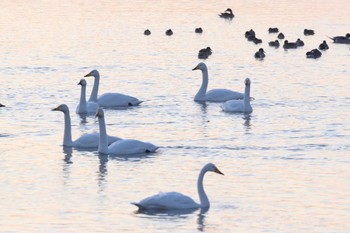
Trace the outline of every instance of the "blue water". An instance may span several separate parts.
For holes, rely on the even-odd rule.
[[[43,1],[1,2],[0,77],[2,88],[0,103],[7,106],[0,109],[0,232],[198,232],[349,232],[350,226],[350,161],[349,157],[350,141],[350,61],[349,45],[333,44],[327,36],[343,35],[350,32],[350,5],[343,0],[329,2],[309,1],[280,1],[276,3],[255,0],[246,2],[161,1],[156,3],[140,0],[132,2],[107,0],[98,2],[74,1],[47,2]],[[63,113],[50,111],[64,102],[71,110],[73,140],[85,132],[99,131],[95,117],[82,118],[74,112],[80,93],[79,80],[93,69],[99,69],[101,76],[100,93],[118,92],[135,96],[144,101],[139,107],[105,111],[108,133],[125,138],[133,138],[151,142],[160,147],[158,152],[150,155],[123,157],[100,155],[95,151],[64,150],[62,146],[63,132]],[[226,176],[207,174],[204,183],[211,205],[209,211],[202,213],[148,215],[135,213],[136,207],[129,204],[162,191],[178,191],[197,199],[196,182],[200,168],[208,162],[214,163]],[[243,92],[245,78],[250,77],[253,113],[247,116],[222,112],[218,103],[199,104],[192,100],[201,83],[201,72],[192,70],[201,60],[197,59],[198,50],[208,46],[213,49],[213,54],[205,61],[209,70],[209,88],[227,88]],[[300,37],[305,43],[305,47],[287,51],[268,47],[268,41],[275,40],[276,35],[267,33],[268,27],[278,27],[291,42]],[[319,45],[325,39],[330,47],[319,60],[306,59],[305,53]],[[252,28],[263,41],[259,46],[247,41],[243,33]],[[231,6],[236,17],[230,22],[216,15]],[[262,61],[254,59],[254,54],[261,46],[266,50],[266,58]],[[303,36],[304,28],[315,29],[315,36]],[[204,33],[200,35],[194,33],[195,27],[203,27]],[[170,27],[175,33],[170,38],[164,34]],[[87,77],[89,97],[93,79]],[[143,31],[148,28],[153,32],[150,36],[144,36]]]

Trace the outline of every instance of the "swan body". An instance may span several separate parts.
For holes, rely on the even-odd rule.
[[[96,117],[98,117],[100,133],[98,151],[103,154],[118,155],[129,155],[149,153],[155,153],[158,148],[158,147],[150,143],[137,140],[133,139],[125,139],[119,140],[113,143],[108,146],[107,134],[104,116],[104,113],[102,109],[98,109],[97,114],[96,112]]]
[[[70,114],[68,106],[64,104],[62,104],[57,107],[51,110],[54,111],[60,111],[64,113],[64,117],[65,123],[64,131],[63,146],[71,147],[84,148],[98,148],[99,140],[99,133],[92,133],[84,134],[74,141],[72,141],[71,124]],[[108,136],[108,144],[110,144],[116,141],[121,140],[119,137]]]
[[[85,77],[93,76],[94,78],[94,84],[89,101],[92,102],[99,103],[97,104],[101,107],[107,108],[116,107],[139,106],[138,105],[143,102],[134,97],[127,95],[119,93],[106,93],[102,95],[98,98],[98,92],[100,76],[99,72],[96,70],[92,70],[91,72],[84,76]]]
[[[76,113],[81,114],[88,114],[95,113],[98,108],[98,104],[94,102],[89,101],[88,103],[86,100],[86,86],[87,84],[85,79],[81,79],[78,85],[81,85],[81,92],[80,101],[76,109]]]
[[[205,63],[201,62],[194,68],[191,70],[201,70],[202,72],[202,84],[199,90],[195,96],[193,101],[197,101],[202,102],[202,101],[215,102],[222,102],[233,99],[241,99],[245,96],[241,93],[237,92],[226,89],[213,89],[207,92],[208,82],[208,72],[207,67]]]
[[[183,194],[176,192],[162,192],[144,199],[137,203],[131,203],[137,206],[141,210],[164,210],[185,209],[206,208],[210,208],[210,203],[208,198],[204,190],[203,185],[203,179],[205,174],[209,171],[217,173],[223,175],[223,174],[213,163],[207,163],[201,170],[197,182],[197,189],[200,201],[200,203],[196,203],[192,198]]]
[[[250,85],[251,83],[249,78],[248,77],[245,81],[245,86],[244,99],[242,100],[230,100],[225,102],[221,107],[224,110],[222,111],[228,112],[243,113],[248,114],[252,112],[253,110],[250,104]]]

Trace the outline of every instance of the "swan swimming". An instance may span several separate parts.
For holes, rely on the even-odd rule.
[[[226,112],[232,112],[250,114],[253,110],[250,104],[250,86],[251,82],[249,78],[246,78],[245,81],[245,86],[244,99],[242,100],[231,100],[227,101],[221,105],[221,108]]]
[[[81,92],[80,101],[76,109],[76,113],[81,114],[88,114],[95,113],[98,108],[99,107],[97,103],[89,101],[90,102],[86,102],[86,88],[87,84],[85,79],[81,79],[78,85],[81,85]]]
[[[99,98],[98,96],[98,92],[100,76],[99,72],[96,70],[92,70],[91,72],[84,76],[84,77],[88,77],[93,76],[94,78],[94,84],[89,101],[98,103],[99,106],[102,107],[108,108],[113,107],[119,107],[136,106],[143,102],[137,99],[137,98],[119,93],[108,93],[102,94]]]
[[[129,155],[149,153],[155,153],[158,148],[158,147],[150,143],[144,142],[138,140],[132,139],[125,139],[119,140],[113,143],[108,146],[107,139],[107,134],[104,115],[104,111],[102,109],[98,109],[96,113],[96,117],[98,117],[100,136],[98,150],[99,153],[113,155]]]
[[[203,184],[203,180],[204,176],[208,171],[217,173],[218,174],[225,175],[213,164],[208,162],[201,170],[198,177],[197,184],[197,189],[200,201],[200,203],[197,203],[190,197],[177,192],[162,192],[144,199],[136,203],[134,202],[130,203],[137,206],[141,211],[146,210],[163,210],[186,209],[209,208],[210,204],[209,200],[204,190]]]
[[[237,92],[226,89],[213,89],[207,92],[208,82],[208,71],[207,67],[205,63],[201,62],[194,68],[191,70],[201,70],[202,72],[202,83],[200,88],[194,98],[194,101],[202,102],[206,101],[211,102],[222,102],[233,99],[241,99],[245,96],[241,93]]]
[[[66,104],[62,104],[57,107],[51,110],[54,111],[60,111],[64,113],[64,129],[63,146],[71,147],[84,148],[98,148],[99,140],[99,133],[94,133],[84,134],[74,141],[72,141],[71,125],[71,121],[69,109],[67,105]],[[122,140],[118,137],[108,136],[108,143],[110,144],[118,140]]]

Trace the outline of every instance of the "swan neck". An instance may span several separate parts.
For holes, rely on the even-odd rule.
[[[100,79],[99,75],[95,75],[97,76],[94,76],[94,83],[92,91],[90,96],[89,101],[94,102],[98,103],[97,102],[98,91],[99,83],[99,79]]]
[[[64,111],[64,123],[65,125],[64,130],[63,145],[66,146],[70,146],[72,145],[72,141],[71,126],[71,120],[69,111],[68,109],[65,113]]]
[[[81,93],[80,97],[79,110],[78,112],[80,113],[84,113],[87,112],[87,108],[86,95],[86,86],[83,86],[82,84],[81,89]]]
[[[245,85],[244,99],[245,103],[248,103],[250,100],[250,85]]]
[[[197,183],[197,188],[200,201],[201,208],[206,208],[210,206],[210,204],[207,196],[204,190],[203,183],[203,179],[206,172],[206,170],[202,169],[199,175]]]
[[[104,117],[100,117],[98,118],[99,124],[99,129],[100,133],[99,140],[98,152],[104,154],[108,154],[108,141],[106,127],[105,123],[105,119]]]
[[[200,88],[195,97],[195,100],[198,101],[204,100],[208,85],[208,71],[207,69],[203,69],[202,72],[202,83]]]

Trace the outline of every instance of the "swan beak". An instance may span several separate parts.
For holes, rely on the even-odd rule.
[[[199,69],[199,65],[196,66],[196,67],[192,69],[192,71],[197,70]]]
[[[87,74],[83,77],[87,77],[92,76],[91,72]]]
[[[216,166],[214,172],[219,174],[224,175]]]
[[[82,85],[81,81],[76,85]]]
[[[59,106],[57,107],[52,109],[51,111],[61,111],[60,107]]]

